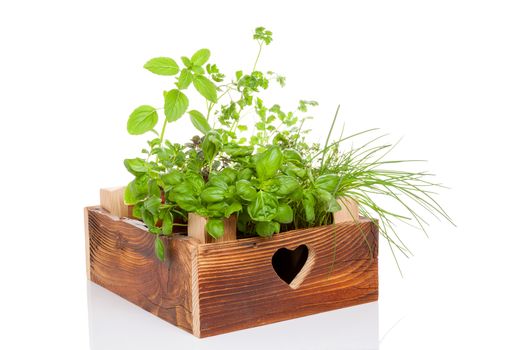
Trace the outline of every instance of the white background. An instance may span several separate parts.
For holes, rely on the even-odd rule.
[[[318,100],[314,138],[323,135],[338,103],[348,132],[378,127],[391,134],[393,141],[404,137],[393,157],[430,160],[420,166],[438,174],[436,179],[452,188],[439,197],[455,220],[457,227],[433,221],[428,239],[420,232],[401,229],[416,257],[401,262],[405,278],[401,278],[385,245],[381,247],[379,329],[376,333],[382,349],[524,349],[524,231],[522,221],[524,206],[523,166],[525,97],[525,10],[520,1],[193,1],[1,1],[0,6],[0,141],[1,145],[0,312],[0,349],[88,349],[90,334],[94,349],[117,348],[118,340],[144,332],[144,343],[127,343],[126,348],[182,348],[188,341],[178,330],[139,311],[85,282],[83,207],[98,203],[98,188],[123,184],[129,180],[121,159],[137,155],[146,139],[126,135],[126,117],[139,104],[161,105],[163,89],[172,87],[170,78],[155,76],[140,67],[151,57],[190,55],[202,46],[210,48],[213,60],[229,75],[239,68],[250,69],[258,47],[251,39],[252,29],[262,24],[274,31],[274,43],[265,49],[259,67],[287,75],[287,87],[270,96],[291,108],[299,98]],[[365,348],[349,338],[359,321],[359,308],[269,327],[213,338],[214,349],[248,348],[274,336],[280,337],[282,348],[311,348],[312,344],[287,345],[287,328],[299,335],[298,327],[305,325],[303,337],[315,335],[327,349]],[[173,126],[171,137],[181,141],[195,132],[186,119]],[[112,316],[91,313],[91,329],[88,320],[88,291],[91,309],[113,311]],[[127,322],[133,322],[132,332],[126,333]],[[163,339],[155,338],[163,328]],[[95,333],[103,327],[104,336]]]

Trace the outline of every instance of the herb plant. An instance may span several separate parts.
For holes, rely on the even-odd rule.
[[[337,199],[343,197],[352,198],[360,204],[360,214],[368,217],[377,216],[380,233],[386,238],[391,247],[405,254],[410,253],[398,236],[394,226],[396,220],[408,222],[414,220],[423,230],[426,222],[416,209],[423,209],[434,215],[450,219],[433,197],[432,189],[438,185],[429,181],[428,173],[391,170],[387,167],[403,162],[384,160],[394,145],[380,143],[382,136],[373,136],[361,146],[343,150],[343,142],[365,135],[373,135],[375,129],[334,139],[332,135],[338,114],[337,110],[324,145],[307,143],[306,112],[318,104],[314,101],[301,100],[295,111],[285,111],[277,104],[267,105],[259,94],[273,85],[285,86],[285,78],[271,71],[258,70],[258,61],[264,47],[272,42],[272,32],[260,26],[252,36],[258,45],[258,52],[251,71],[238,70],[232,78],[227,78],[210,59],[210,51],[204,48],[197,51],[190,57],[182,56],[179,61],[164,56],[150,59],[143,67],[155,74],[174,77],[175,87],[163,93],[164,106],[158,107],[144,105],[137,107],[128,118],[127,129],[131,135],[153,134],[141,157],[126,159],[123,164],[134,177],[126,188],[124,201],[133,207],[133,215],[143,220],[150,232],[156,235],[155,252],[159,259],[164,260],[165,249],[159,235],[171,235],[175,226],[186,226],[189,213],[196,213],[207,218],[206,231],[216,239],[224,234],[223,219],[237,214],[237,227],[239,235],[256,235],[267,237],[285,230],[331,224],[333,212],[343,210]],[[167,126],[186,116],[189,117],[198,134],[183,144],[164,138]],[[384,196],[397,202],[401,211],[394,211],[378,205],[378,196]],[[190,102],[185,92],[193,88],[203,98]]]

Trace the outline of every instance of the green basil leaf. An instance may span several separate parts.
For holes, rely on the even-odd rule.
[[[150,231],[151,232],[153,232],[154,227],[155,229],[156,220],[154,216],[151,212],[147,210],[146,210],[143,206],[141,215],[142,219]]]
[[[202,75],[196,74],[193,78],[193,84],[196,90],[204,97],[208,100],[215,103],[217,102],[217,89],[214,83]]]
[[[178,80],[177,86],[181,89],[186,89],[191,84],[193,76],[190,70],[186,68],[185,68],[183,69],[182,69],[180,74]]]
[[[292,208],[287,204],[281,203],[279,205],[277,213],[275,217],[275,221],[286,224],[286,223],[290,223],[293,221],[294,213]]]
[[[126,188],[124,194],[124,201],[126,205],[133,205],[137,204],[141,200],[145,199],[148,194],[147,176],[143,175],[144,176],[138,177],[129,183]]]
[[[310,223],[312,223],[315,219],[315,198],[311,192],[305,192],[304,195],[303,202],[302,202],[305,214],[306,221]]]
[[[160,207],[161,203],[161,199],[158,197],[149,197],[144,203],[144,208],[148,211],[154,215],[158,214]]]
[[[213,160],[218,153],[222,147],[222,143],[218,134],[213,131],[211,131],[206,134],[202,143],[202,147],[204,158],[209,164]]]
[[[164,175],[161,176],[161,179],[165,185],[174,185],[182,182],[183,177],[179,170],[173,170],[168,173]]]
[[[224,214],[225,217],[229,217],[234,213],[238,212],[242,210],[242,204],[236,201],[232,203],[231,203],[225,211]]]
[[[275,194],[279,196],[286,196],[296,191],[300,188],[300,184],[297,180],[296,178],[290,176],[282,175],[277,177],[276,178],[278,186],[278,188],[276,192],[275,190]]]
[[[225,201],[221,201],[219,202],[212,203],[207,205],[205,209],[205,214],[201,214],[202,216],[209,217],[224,217],[224,212],[228,209],[228,205]]]
[[[226,182],[229,184],[233,184],[237,178],[236,171],[230,168],[226,168],[221,171],[220,176],[226,179]]]
[[[156,110],[153,106],[143,105],[137,108],[133,111],[129,117],[127,124],[127,129],[129,134],[134,135],[140,135],[152,130],[157,123],[158,119],[158,115]]]
[[[246,168],[242,170],[238,173],[238,179],[248,180],[252,180],[251,179],[253,175],[253,171],[249,168]]]
[[[165,100],[164,105],[164,112],[168,121],[173,122],[179,119],[186,111],[188,107],[189,103],[188,99],[184,93],[177,89],[173,89],[166,93],[164,97]]]
[[[238,180],[236,184],[236,192],[238,196],[244,200],[249,201],[254,201],[257,195],[257,192],[255,188],[249,181],[245,180]]]
[[[160,198],[161,196],[161,190],[156,180],[152,179],[150,179],[148,183],[148,192],[149,196],[154,196]]]
[[[283,154],[285,161],[291,162],[297,164],[297,165],[301,165],[302,163],[302,158],[299,152],[293,149],[285,149],[283,152]]]
[[[334,196],[329,192],[319,188],[316,191],[317,198],[324,204],[324,207],[327,212],[336,212],[342,209],[341,208],[341,207]]]
[[[191,61],[194,65],[201,66],[207,62],[210,56],[210,52],[208,49],[204,48],[199,50],[191,57]]]
[[[171,196],[175,196],[177,194],[184,194],[193,195],[194,193],[193,187],[189,182],[185,181],[181,183],[175,184],[175,185],[172,192],[170,192]],[[174,197],[169,197],[170,201],[174,201],[176,200],[172,199]]]
[[[155,253],[157,257],[160,261],[164,261],[165,257],[165,248],[164,244],[162,240],[159,236],[157,236],[154,243]]]
[[[132,211],[132,216],[136,218],[140,218],[142,214],[142,211],[143,207],[142,203],[138,203],[134,205]]]
[[[162,231],[164,235],[168,235],[172,234],[173,230],[173,217],[171,213],[172,212],[167,211],[163,218],[162,229]]]
[[[219,202],[224,200],[225,192],[225,190],[221,188],[217,187],[208,187],[203,190],[200,195],[201,200],[206,203],[210,203]]]
[[[290,163],[288,163],[285,168],[284,172],[288,175],[300,178],[300,179],[304,179],[305,178],[307,174],[306,170],[295,165]]]
[[[302,201],[303,197],[303,189],[300,187],[298,188],[290,194],[289,193],[288,197],[291,201],[300,202]]]
[[[159,57],[149,60],[143,67],[151,72],[160,75],[169,76],[176,75],[179,71],[179,67],[176,62],[172,59],[167,57]]]
[[[218,187],[224,190],[225,192],[228,188],[227,178],[226,180],[226,178],[217,174],[210,175],[210,176],[208,180],[208,184],[213,186]]]
[[[259,155],[256,159],[256,171],[258,176],[261,180],[265,180],[275,176],[282,163],[282,153],[279,147],[275,146],[272,146],[264,152]]]
[[[258,221],[271,221],[275,216],[277,214],[278,204],[276,197],[269,193],[263,191],[259,191],[256,196],[254,201],[251,202],[248,206],[248,213],[253,220]]]
[[[208,219],[208,220],[205,227],[207,232],[214,238],[217,239],[223,236],[224,234],[224,223],[222,219]]]
[[[230,145],[226,145],[224,148],[224,152],[226,152],[231,158],[240,157],[250,156],[253,152],[254,149],[253,146],[243,146],[232,144]]]
[[[188,212],[195,212],[201,208],[201,204],[198,198],[197,198],[191,194],[172,191],[170,194],[170,201],[174,202],[184,210]]]
[[[188,112],[190,116],[191,121],[195,128],[204,134],[205,134],[211,130],[211,128],[208,123],[205,117],[200,112],[195,110],[192,110]]]
[[[132,159],[126,159],[124,160],[124,164],[127,170],[132,174],[136,176],[142,175],[148,171],[148,168],[146,164],[146,161],[140,158],[134,158]]]
[[[237,230],[241,232],[246,233],[248,224],[251,220],[249,216],[246,211],[242,211],[238,214],[237,219]]]
[[[277,191],[279,189],[279,185],[278,180],[274,178],[271,178],[267,180],[261,182],[259,188],[264,191],[273,193]]]
[[[279,233],[280,229],[280,227],[279,223],[275,222],[256,222],[255,229],[256,233],[260,236],[265,237],[269,237],[273,235],[275,233]]]
[[[338,187],[340,184],[340,177],[339,175],[331,174],[320,175],[317,179],[315,179],[314,185],[319,189],[326,191],[330,193],[334,193],[337,191]]]
[[[200,193],[203,189],[205,185],[205,182],[202,176],[202,175],[195,173],[189,173],[185,174],[185,182],[189,183],[191,185],[193,193],[196,194]]]

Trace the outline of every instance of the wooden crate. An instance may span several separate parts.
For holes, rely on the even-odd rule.
[[[205,337],[378,300],[377,227],[372,221],[360,218],[355,222],[344,222],[326,226],[285,232],[269,238],[248,238],[225,242],[203,243],[198,239],[181,234],[163,238],[167,252],[167,259],[162,263],[155,257],[153,245],[154,237],[139,220],[116,217],[100,207],[89,207],[85,209],[86,225],[87,271],[89,279],[167,321],[199,337]]]

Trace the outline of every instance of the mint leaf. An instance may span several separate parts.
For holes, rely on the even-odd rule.
[[[155,74],[166,76],[170,76],[175,75],[179,72],[179,67],[176,62],[172,59],[167,57],[158,57],[150,60],[144,64],[144,68]]]
[[[158,115],[155,108],[151,106],[147,105],[142,105],[137,108],[133,111],[129,117],[127,124],[127,129],[129,134],[134,135],[140,135],[152,130],[157,123],[158,119]]]
[[[208,49],[204,48],[199,50],[191,57],[191,61],[194,65],[201,66],[207,62],[210,56],[210,52]]]
[[[182,69],[180,74],[179,77],[178,82],[177,84],[180,89],[185,89],[191,84],[192,80],[192,74],[190,70],[186,68],[185,68],[183,69]]]
[[[185,56],[182,56],[181,59],[183,63],[187,68],[191,68],[192,67],[192,63],[190,59]]]
[[[186,111],[188,107],[189,103],[188,98],[180,90],[174,89],[166,93],[164,97],[165,99],[164,108],[164,112],[168,121],[173,122],[179,119]]]
[[[199,111],[193,110],[188,112],[190,116],[192,124],[200,131],[204,134],[205,134],[211,130],[211,128],[206,119]]]
[[[215,103],[217,102],[217,89],[214,83],[202,75],[196,74],[193,78],[193,84],[196,90],[204,97],[208,100]]]

